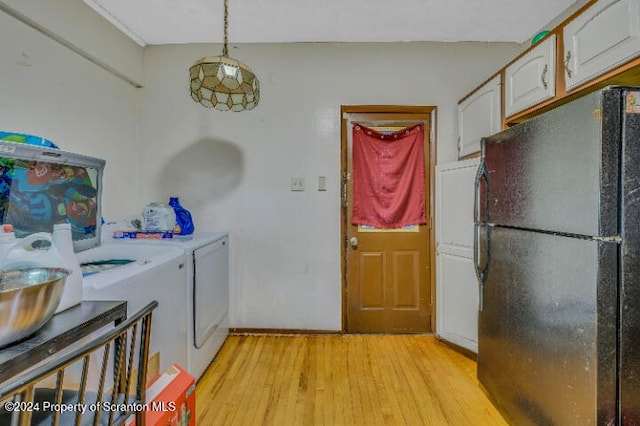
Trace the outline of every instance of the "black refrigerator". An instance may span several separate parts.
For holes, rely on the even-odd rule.
[[[478,362],[478,377],[481,385],[511,424],[518,425],[640,425],[640,88],[609,87],[572,101],[482,141],[482,159],[476,178],[474,258],[480,293]]]

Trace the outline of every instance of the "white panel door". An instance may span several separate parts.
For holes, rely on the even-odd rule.
[[[465,161],[439,165],[436,169],[436,271],[437,317],[436,332],[439,337],[477,353],[477,341],[478,285],[476,280],[473,259],[473,218],[474,184],[479,158]]]
[[[476,172],[479,164],[479,158],[436,166],[436,248],[451,252],[455,246],[456,253],[471,258],[473,245],[473,216],[474,184]]]
[[[555,68],[556,36],[552,35],[505,69],[505,116],[508,117],[542,102],[555,96]]]
[[[563,30],[564,47],[565,79],[568,91],[636,57],[640,52],[640,0],[600,0],[569,23]]]
[[[439,319],[437,323],[438,335],[445,340],[477,353],[478,337],[478,313],[479,289],[476,279],[473,259],[442,252],[437,255],[438,313]]]
[[[488,136],[500,131],[502,126],[501,107],[501,80],[499,75],[482,86],[466,99],[458,105],[458,129],[459,155],[460,157],[475,153],[480,151],[480,141],[482,137]]]

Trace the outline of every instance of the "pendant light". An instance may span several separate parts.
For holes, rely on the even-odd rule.
[[[260,98],[259,81],[251,69],[241,62],[228,56],[228,0],[224,0],[224,42],[222,56],[203,57],[189,68],[191,97],[197,102],[209,108],[215,108],[222,111],[240,111],[253,109],[258,103]]]

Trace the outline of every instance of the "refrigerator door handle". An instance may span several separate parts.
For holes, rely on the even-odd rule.
[[[482,157],[475,179],[474,206],[474,245],[473,256],[475,272],[479,283],[479,310],[482,311],[483,307],[483,298],[484,286],[489,269],[490,259],[489,245],[490,229],[486,222],[489,220],[488,211],[489,178],[484,156],[485,142],[483,138],[481,145],[482,145]],[[485,244],[485,248],[484,264],[480,265],[481,259],[481,244]],[[481,198],[484,194],[484,217],[481,217]],[[483,194],[481,194],[482,184],[483,180],[485,187]],[[483,228],[485,230],[483,239],[482,232]]]
[[[476,223],[474,225],[474,249],[473,253],[474,257],[474,266],[479,285],[479,310],[483,311],[483,296],[485,283],[489,272],[490,260],[491,257],[489,239],[490,241],[491,228],[489,225]],[[480,252],[482,245],[485,247],[483,259],[481,259]],[[481,234],[484,229],[484,236]]]
[[[474,231],[473,242],[474,240],[473,257],[474,267],[476,276],[479,282],[481,282],[481,274],[479,266],[479,236],[480,234],[479,229],[481,225],[478,223],[474,223]]]
[[[484,284],[488,272],[490,255],[489,250],[489,235],[490,233],[489,226],[480,224],[476,224],[474,228],[475,234],[475,241],[474,260],[476,268],[476,274],[481,284]],[[484,259],[481,259],[480,253],[481,245],[482,244],[486,247]],[[485,238],[482,237],[481,230],[485,229]],[[480,261],[484,261],[482,265]]]
[[[486,176],[486,168],[483,160],[478,167],[478,169],[475,178],[474,204],[474,222],[478,224],[481,220],[480,215],[480,186],[483,179],[486,181],[487,177]]]
[[[474,222],[474,243],[473,256],[474,268],[477,279],[480,286],[484,285],[483,284],[483,279],[481,271],[479,265],[479,256],[480,244],[479,240],[480,232],[480,224]]]
[[[482,156],[475,178],[474,207],[474,223],[484,223],[489,222],[488,200],[490,188],[489,175],[485,160],[484,152],[485,148],[485,141],[483,137],[482,142]],[[481,212],[481,199],[484,195],[484,212]],[[484,181],[484,191],[481,190],[483,181]],[[483,217],[481,217],[481,213],[483,213]]]

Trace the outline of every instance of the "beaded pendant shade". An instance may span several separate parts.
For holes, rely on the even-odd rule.
[[[240,111],[253,109],[258,103],[260,98],[259,81],[251,69],[243,63],[228,56],[228,0],[224,0],[224,42],[222,55],[202,58],[189,68],[191,97],[197,102],[209,108],[215,108],[222,111]]]

